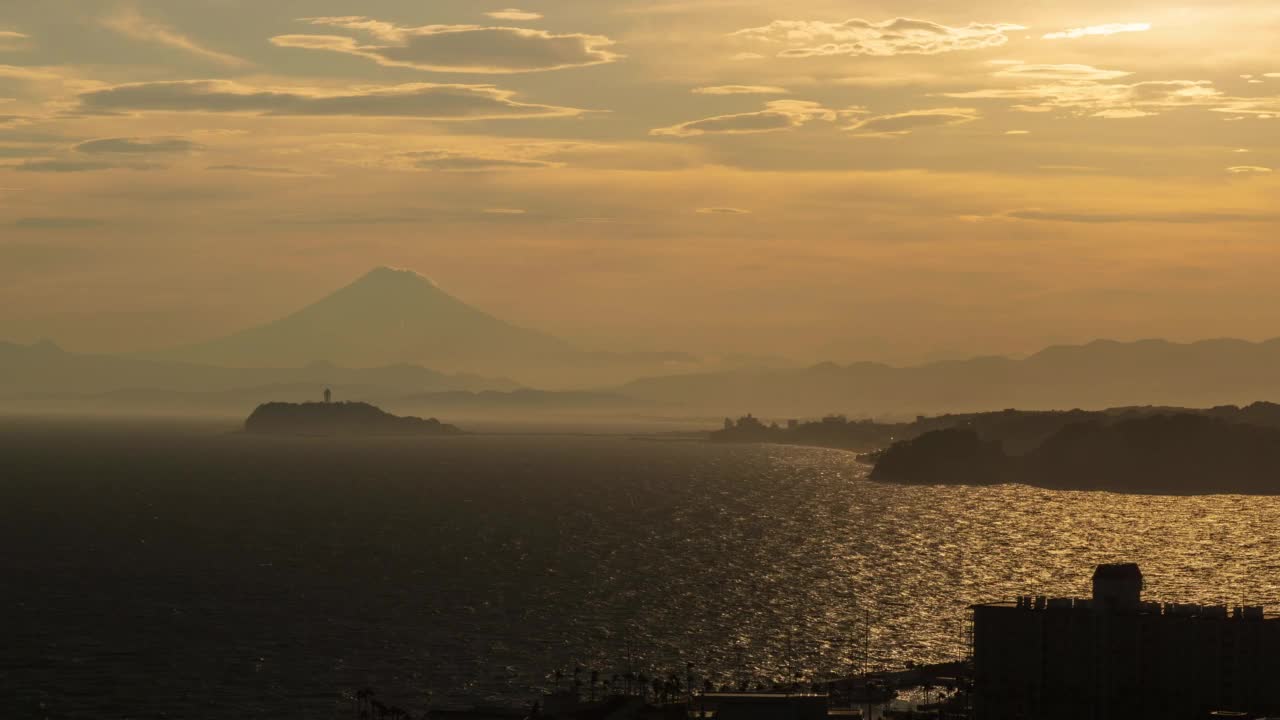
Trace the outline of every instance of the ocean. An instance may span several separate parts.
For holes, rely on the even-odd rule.
[[[562,673],[598,671],[602,684],[625,671],[707,678],[718,684],[743,678],[816,680],[846,675],[862,660],[869,626],[871,662],[882,667],[963,657],[968,605],[1022,594],[1085,595],[1097,562],[1139,561],[1147,577],[1147,596],[1168,601],[1280,606],[1280,497],[1165,497],[1050,491],[1025,487],[904,487],[871,483],[854,455],[832,450],[584,436],[482,436],[353,440],[251,437],[214,424],[145,422],[110,424],[0,420],[0,618],[0,718],[349,718],[353,714],[343,695],[370,686],[383,701],[414,711],[481,704],[526,707]]]

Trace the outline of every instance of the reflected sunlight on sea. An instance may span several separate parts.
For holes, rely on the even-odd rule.
[[[0,607],[14,631],[0,650],[0,715],[61,717],[348,717],[338,693],[367,685],[410,710],[445,704],[527,704],[558,669],[640,670],[683,673],[687,661],[700,676],[824,677],[847,672],[859,655],[865,617],[872,620],[872,654],[882,665],[960,657],[967,604],[1024,594],[1085,595],[1094,563],[1141,562],[1151,598],[1189,602],[1280,604],[1280,497],[1149,497],[1005,487],[901,487],[870,483],[852,455],[838,451],[595,438],[474,437],[342,443],[301,439],[265,440],[236,435],[141,437],[86,432],[72,437],[4,437],[0,442],[10,470],[0,481],[0,542],[6,586]]]

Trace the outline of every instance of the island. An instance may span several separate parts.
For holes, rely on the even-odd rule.
[[[245,422],[245,430],[250,433],[271,434],[334,434],[357,435],[461,435],[461,429],[434,419],[396,416],[368,403],[358,402],[329,402],[293,403],[274,402],[259,405]]]
[[[753,415],[749,414],[736,420],[726,417],[723,429],[709,434],[709,441],[717,443],[763,443],[811,446],[864,452],[881,448],[897,440],[917,434],[909,424],[875,422],[871,420],[850,420],[842,415],[830,415],[819,421],[807,422],[789,419],[784,427],[775,421],[767,423]]]
[[[1244,406],[1227,405],[1204,409],[1153,406],[1087,410],[1030,411],[1011,409],[991,412],[918,417],[912,422],[885,422],[832,415],[817,421],[768,421],[749,415],[736,420],[726,419],[723,429],[708,434],[711,442],[787,444],[842,449],[863,453],[858,457],[874,466],[870,478],[881,482],[940,485],[955,484],[978,485],[1018,483],[1050,488],[1161,494],[1280,494],[1280,403],[1258,402]]]
[[[931,431],[863,457],[874,463],[871,480],[908,484],[980,484],[1017,483],[1059,490],[1096,490],[1123,493],[1186,495],[1219,494],[1280,495],[1280,429],[1196,413],[1170,413],[1116,420],[1097,419],[1065,425],[1025,454],[1010,454],[1001,441],[985,439],[974,429],[953,428]]]

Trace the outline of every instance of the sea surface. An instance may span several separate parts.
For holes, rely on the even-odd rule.
[[[411,709],[479,704],[526,706],[562,672],[598,670],[603,683],[625,670],[713,679],[824,679],[850,673],[868,651],[877,667],[962,657],[968,604],[1025,594],[1085,595],[1096,562],[1140,561],[1150,598],[1183,602],[1280,605],[1280,497],[1157,497],[1005,487],[903,487],[867,482],[866,468],[845,452],[791,447],[731,446],[620,437],[481,436],[351,442],[319,438],[262,439],[195,424],[84,425],[7,420],[0,427],[0,718],[348,718],[352,713],[342,694],[371,686],[385,702]]]

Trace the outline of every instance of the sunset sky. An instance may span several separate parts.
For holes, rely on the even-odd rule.
[[[1276,0],[1023,2],[762,0],[521,0],[518,9],[466,0],[38,0],[0,6],[0,340],[53,339],[73,350],[116,351],[155,348],[213,337],[287,313],[381,264],[411,268],[486,311],[591,348],[789,355],[799,359],[918,361],[928,358],[1031,351],[1047,344],[1098,338],[1280,337],[1280,7]]]

